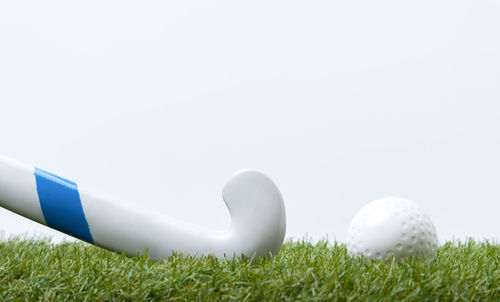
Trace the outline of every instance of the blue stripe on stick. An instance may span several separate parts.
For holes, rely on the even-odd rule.
[[[38,196],[43,214],[48,226],[88,242],[93,243],[93,239],[82,207],[77,185],[73,182],[43,170],[35,168],[35,176]]]

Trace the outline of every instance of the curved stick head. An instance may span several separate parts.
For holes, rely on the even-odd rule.
[[[229,210],[231,217],[231,242],[234,246],[236,255],[243,254],[247,256],[265,256],[270,254],[277,254],[282,246],[286,230],[286,216],[284,204],[282,196],[279,190],[272,180],[261,172],[253,170],[243,170],[234,174],[225,186],[223,190],[223,198]]]

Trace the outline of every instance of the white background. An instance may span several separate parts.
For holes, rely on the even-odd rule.
[[[343,241],[351,217],[367,202],[385,196],[400,196],[420,203],[433,219],[441,241],[469,237],[498,239],[500,229],[500,5],[499,1],[388,1],[0,1],[0,153],[76,181],[82,187],[99,194],[111,195],[120,202],[151,209],[212,228],[225,228],[230,220],[219,193],[231,173],[248,166],[268,173],[279,186],[285,198],[287,213],[287,237],[300,238],[306,235]],[[63,235],[1,209],[0,228],[7,234],[47,234],[60,241]]]

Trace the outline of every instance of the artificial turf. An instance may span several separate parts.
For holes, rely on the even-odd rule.
[[[0,301],[18,300],[23,301],[189,301],[194,300],[273,301],[352,301],[379,300],[404,301],[500,301],[500,245],[496,243],[467,241],[444,244],[439,250],[436,258],[428,260],[409,259],[400,263],[391,259],[381,262],[352,258],[347,255],[345,245],[323,241],[312,243],[305,240],[285,243],[280,253],[275,257],[251,261],[247,259],[219,260],[209,256],[198,259],[176,255],[158,262],[151,261],[146,257],[131,258],[80,242],[53,244],[46,240],[14,239],[0,242]]]

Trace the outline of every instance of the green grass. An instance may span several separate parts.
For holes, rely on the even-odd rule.
[[[66,243],[55,245],[43,240],[11,239],[0,243],[0,301],[18,300],[29,301],[59,301],[86,300],[123,301],[208,300],[261,301],[265,300],[340,301],[384,300],[405,301],[437,300],[442,301],[500,301],[500,245],[487,242],[448,243],[441,247],[436,258],[430,261],[409,260],[402,262],[390,261],[378,262],[349,258],[344,245],[321,242],[314,244],[304,241],[286,243],[277,257],[257,260],[253,262],[241,259],[219,261],[211,257],[196,259],[173,256],[164,261],[154,262],[144,257],[131,258],[82,243]]]

